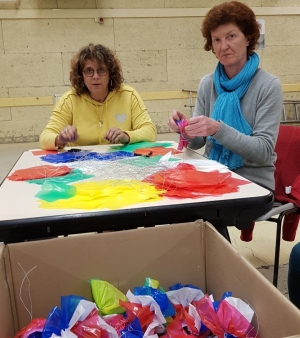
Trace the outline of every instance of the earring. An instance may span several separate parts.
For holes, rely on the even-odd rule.
[[[112,79],[110,79],[110,85],[112,88],[113,84]]]

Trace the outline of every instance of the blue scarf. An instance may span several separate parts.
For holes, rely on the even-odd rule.
[[[252,132],[252,129],[241,113],[240,100],[246,92],[259,65],[259,56],[254,52],[248,59],[242,70],[237,75],[231,79],[228,78],[223,67],[219,62],[214,73],[214,83],[218,96],[213,109],[212,116],[213,120],[222,121],[242,133],[249,136]],[[225,165],[232,170],[243,166],[243,161],[242,157],[232,152],[210,136],[208,137],[213,143],[209,158],[217,161]]]

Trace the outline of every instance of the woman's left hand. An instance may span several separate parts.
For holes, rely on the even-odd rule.
[[[205,136],[203,137],[215,135],[217,131],[218,131],[221,123],[211,118],[202,115],[200,116],[193,117],[189,119],[189,125],[185,127],[184,132],[185,135],[190,138],[193,138],[197,136]]]
[[[107,132],[104,138],[110,142],[111,143],[120,143],[125,144],[129,143],[130,139],[128,134],[124,132],[119,128],[115,127],[111,127]]]

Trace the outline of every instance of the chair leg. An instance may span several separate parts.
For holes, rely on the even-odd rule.
[[[227,240],[231,243],[230,235],[228,229],[228,227],[227,226],[219,225],[215,225],[214,223],[214,226],[219,233]]]
[[[284,213],[281,213],[278,218],[276,224],[277,222],[276,236],[275,249],[274,266],[273,281],[273,285],[277,288],[278,280],[279,262],[280,252],[281,234],[282,222],[284,215]]]

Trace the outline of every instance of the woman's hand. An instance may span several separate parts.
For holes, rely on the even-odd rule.
[[[68,125],[68,126],[61,130],[58,136],[57,137],[57,146],[64,146],[69,142],[73,142],[77,140],[78,139],[77,128],[74,126]]]
[[[168,122],[169,127],[175,132],[179,132],[179,129],[176,123],[176,121],[186,119],[186,117],[180,112],[174,109],[173,108],[171,117],[169,117]]]
[[[220,122],[217,121],[213,119],[202,115],[203,116],[199,116],[193,117],[189,120],[189,125],[185,127],[184,131],[186,136],[190,138],[193,138],[197,136],[212,136],[219,130],[220,126]]]
[[[128,134],[124,132],[119,128],[115,127],[111,127],[107,132],[104,138],[110,142],[111,143],[117,143],[128,144],[130,140],[130,138]]]

